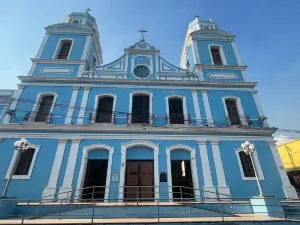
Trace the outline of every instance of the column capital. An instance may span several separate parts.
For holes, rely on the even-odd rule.
[[[202,93],[207,93],[208,89],[201,89]]]
[[[254,89],[252,90],[251,91],[252,94],[257,94],[258,92],[259,91]]]
[[[80,139],[71,139],[72,143],[73,145],[73,143],[76,144],[80,143],[82,139],[78,138]]]
[[[192,89],[192,93],[197,93],[198,91],[198,89]]]
[[[276,143],[278,142],[275,140],[270,140],[268,141],[267,141],[269,146],[272,147],[277,147]]]
[[[210,143],[213,145],[219,145],[219,140],[210,140]]]
[[[60,138],[56,140],[58,140],[58,143],[63,143],[68,141],[70,139],[64,138]]]
[[[80,86],[73,86],[73,88],[72,86],[73,90],[79,90],[80,88]]]
[[[20,90],[24,89],[25,85],[19,84],[18,86],[18,90]]]
[[[84,87],[84,90],[90,90],[92,88],[90,87]]]
[[[198,144],[201,145],[206,145],[207,141],[205,140],[197,140]]]

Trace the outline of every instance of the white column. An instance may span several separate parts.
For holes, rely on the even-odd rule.
[[[18,103],[20,97],[22,93],[24,87],[22,86],[17,89],[19,90],[14,91],[12,95],[12,101],[8,109],[9,110],[15,110]],[[3,120],[3,124],[8,124],[11,118],[11,116],[7,114],[6,114]]]
[[[155,193],[154,192],[156,201],[158,200],[160,196],[159,189],[160,182],[159,179],[159,156],[158,158],[159,152],[159,147],[157,146],[154,150],[154,177]]]
[[[196,117],[196,121],[198,122],[196,122],[197,126],[202,126],[202,123],[200,109],[198,95],[198,90],[192,90],[192,94],[193,100],[194,109]]]
[[[76,103],[78,92],[78,91],[80,87],[73,87],[73,90],[69,106],[65,121],[65,124],[71,124],[73,115],[74,109]]]
[[[230,195],[230,190],[226,183],[226,180],[222,162],[222,160],[219,149],[219,141],[213,140],[210,141],[210,142],[212,146],[213,157],[215,166],[218,184],[218,193],[228,195]],[[222,195],[221,194],[220,198],[226,198],[226,196]]]
[[[208,123],[208,127],[209,126],[213,127],[214,125],[212,116],[211,111],[211,110],[209,102],[207,93],[207,89],[202,89],[202,93],[204,104],[205,109],[206,113],[206,118]]]
[[[203,174],[204,182],[203,190],[205,191],[204,194],[205,198],[208,198],[205,200],[209,200],[209,198],[212,198],[213,201],[217,196],[216,195],[216,190],[213,184],[212,177],[211,173],[209,160],[207,151],[206,142],[207,141],[200,140],[202,141],[198,141],[200,155],[202,170]]]
[[[90,87],[84,87],[84,91],[81,103],[79,114],[79,118],[77,120],[77,124],[83,124],[84,120],[85,113],[86,111],[86,107],[89,93]]]
[[[47,41],[49,37],[49,34],[48,33],[46,34],[45,35],[39,49],[35,58],[40,58],[41,56]]]
[[[196,201],[200,201],[200,194],[199,181],[197,168],[196,159],[196,152],[194,148],[193,147],[193,151],[190,152],[191,164],[191,168],[193,183],[194,193],[195,199]]]
[[[191,44],[193,48],[194,58],[195,64],[201,64],[200,58],[199,55],[198,47],[197,42],[196,40],[192,40]]]
[[[251,92],[255,102],[259,115],[260,116],[265,116],[261,105],[257,95],[258,91],[256,90],[252,90]],[[264,120],[263,122],[263,126],[265,127],[269,127],[269,125],[267,120]]]
[[[66,139],[60,139],[59,141],[58,139],[58,144],[54,160],[52,168],[48,182],[48,185],[44,188],[43,195],[44,196],[43,199],[54,199],[55,197],[55,195],[54,195],[57,191],[57,183],[59,175],[62,162],[65,148],[68,140]]]
[[[72,143],[69,155],[66,169],[62,186],[59,191],[62,194],[59,194],[58,198],[61,199],[66,198],[70,198],[71,194],[71,192],[68,192],[72,190],[72,183],[75,170],[75,169],[77,158],[80,142],[82,140],[72,140]]]
[[[233,50],[235,54],[237,60],[238,66],[242,66],[242,64],[239,53],[237,49],[236,45],[234,41],[231,42]]]
[[[268,143],[269,145],[275,161],[279,174],[283,184],[282,187],[286,197],[287,198],[299,199],[298,198],[295,188],[292,186],[285,170],[281,159],[275,141],[269,141]]]
[[[119,188],[119,195],[118,200],[119,202],[123,202],[124,194],[125,178],[126,159],[126,147],[122,145],[121,150],[121,162],[120,171]]]
[[[90,34],[89,36],[87,36],[83,52],[81,59],[81,60],[85,60],[87,59],[90,48],[92,37]]]

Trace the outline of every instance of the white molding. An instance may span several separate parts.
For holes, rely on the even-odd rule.
[[[200,200],[200,196],[199,183],[196,159],[196,153],[195,148],[182,144],[175,144],[177,145],[173,145],[166,148],[167,160],[167,168],[168,182],[168,186],[169,200],[173,201],[172,178],[171,159],[171,151],[176,150],[184,150],[189,152],[190,154],[190,159],[192,176],[193,186],[195,199],[198,201]]]
[[[214,127],[214,121],[212,116],[211,111],[210,105],[207,92],[207,89],[202,89],[202,94],[204,105],[205,110],[206,114],[206,119],[209,127]]]
[[[40,59],[42,58],[37,59],[35,58],[31,58],[31,61],[34,63],[38,63],[55,64],[69,64],[67,65],[72,64],[70,65],[74,64],[85,65],[86,61],[87,60],[77,60],[61,59]],[[51,77],[51,79],[54,79],[54,77]],[[70,79],[69,77],[68,79]]]
[[[241,99],[239,97],[233,96],[223,96],[222,99],[224,109],[226,117],[228,118],[228,125],[231,125],[231,123],[228,112],[226,104],[226,100],[234,100],[236,103],[237,108],[240,119],[241,125],[248,125],[248,122],[246,120],[243,108],[241,103]]]
[[[240,70],[242,74],[243,78],[244,83],[245,82],[248,82],[248,77],[246,72],[243,68],[243,70]]]
[[[125,57],[124,61],[125,59],[125,64],[124,69],[127,73],[128,71],[128,62],[129,58],[128,57],[128,53],[125,53]]]
[[[197,126],[202,126],[202,119],[200,109],[198,95],[198,90],[192,90],[192,94],[194,109],[196,118],[196,122]]]
[[[212,65],[215,65],[213,59],[211,51],[212,46],[213,47],[217,47],[219,48],[219,52],[221,57],[222,63],[222,65],[226,65],[224,66],[228,65],[227,62],[227,61],[222,45],[215,44],[211,44],[207,46],[209,47],[208,48],[211,61]]]
[[[260,103],[259,98],[258,100],[257,90],[252,90],[251,92],[256,106],[259,114],[259,116],[265,116],[264,112]],[[265,127],[269,127],[269,125],[267,119],[263,121],[263,126]]]
[[[40,69],[40,73],[42,74],[46,74],[48,73],[52,74],[53,73],[66,74],[70,74],[74,71],[73,70],[72,68],[54,67],[44,67]]]
[[[207,76],[212,79],[222,80],[226,79],[230,79],[235,80],[239,77],[234,73],[209,73]]]
[[[86,174],[86,170],[88,159],[88,153],[93,150],[97,149],[101,149],[109,151],[108,162],[106,179],[105,190],[104,202],[108,202],[109,191],[110,185],[111,173],[112,163],[112,159],[114,152],[114,147],[109,146],[104,144],[97,143],[97,144],[88,145],[83,147],[83,153],[82,155],[78,179],[77,184],[77,188],[78,192],[75,197],[75,199],[79,199],[81,197],[82,189],[84,185],[85,176]]]
[[[35,145],[31,144],[30,143],[29,148],[33,148],[35,149],[34,153],[29,170],[27,175],[12,175],[11,179],[30,179],[31,177],[32,172],[36,161],[36,158],[41,146],[39,145]],[[9,177],[13,169],[12,166],[13,168],[14,161],[15,163],[19,159],[21,155],[20,155],[19,151],[14,150],[13,156],[8,168],[8,169],[6,173],[5,179],[9,179]],[[16,169],[17,165],[17,163],[15,166]]]
[[[19,87],[18,90],[14,91],[11,97],[13,99],[8,108],[10,109],[8,110],[15,110],[18,103],[24,87]],[[6,114],[2,122],[4,124],[8,124],[11,118],[8,114]]]
[[[88,56],[88,54],[90,50],[90,48],[92,37],[90,34],[89,36],[87,36],[83,51],[81,58],[81,60],[86,60]]]
[[[54,159],[50,175],[47,186],[44,188],[43,195],[43,199],[54,199],[56,191],[58,178],[60,173],[61,166],[63,158],[66,145],[68,140],[66,139],[62,140],[58,140],[58,143]]]
[[[236,149],[235,151],[237,158],[238,163],[241,174],[242,180],[256,180],[255,176],[253,177],[245,177],[244,172],[242,165],[240,155],[239,157],[239,152],[243,152],[244,151],[240,149]],[[255,168],[256,168],[258,174],[259,180],[264,180],[264,176],[262,170],[258,156],[256,150],[253,154],[253,160],[255,164]]]
[[[99,99],[105,97],[109,97],[113,98],[112,115],[111,122],[108,124],[113,124],[114,118],[114,114],[116,106],[117,95],[115,94],[96,94],[95,96],[95,100],[93,110],[91,123],[93,124],[97,123],[95,121],[97,114],[98,107],[98,103]],[[102,125],[104,124],[102,123],[101,123]]]
[[[77,120],[77,124],[83,124],[84,122],[84,117],[85,115],[87,102],[89,94],[90,88],[88,87],[84,87],[84,90],[81,103],[80,109],[78,117],[80,117]]]
[[[75,169],[77,157],[81,140],[72,140],[72,144],[71,145],[67,163],[66,170],[64,176],[63,183],[61,187],[59,192],[65,192],[63,191],[68,190],[72,189],[73,176],[74,176]],[[63,194],[59,194],[58,198],[60,199],[66,197],[66,193],[61,193]]]
[[[129,112],[131,116],[132,114],[132,108],[133,100],[133,96],[138,95],[148,95],[149,97],[149,124],[153,124],[153,120],[152,116],[153,110],[153,93],[151,92],[143,91],[141,90],[139,91],[140,90],[133,92],[130,93],[129,104]],[[128,123],[131,124],[131,117],[129,117]]]
[[[85,72],[85,64],[81,64],[80,66],[79,64],[79,68],[77,73],[77,77],[82,77],[83,72]]]
[[[61,48],[63,40],[64,41],[71,41],[71,46],[67,56],[66,60],[69,60],[72,50],[74,45],[75,39],[67,38],[60,38],[58,41],[58,42],[55,49],[54,54],[53,53],[52,59],[57,59],[57,56]]]
[[[219,141],[215,140],[217,141],[210,140],[211,146],[212,146],[212,150],[214,162],[216,173],[218,185],[218,193],[223,194],[229,195],[230,197],[230,190],[226,183],[225,173],[224,172],[222,160],[220,153],[219,146]],[[225,198],[222,195],[218,197]]]
[[[79,88],[80,87],[73,87],[72,95],[70,101],[67,113],[64,124],[71,124],[74,111],[75,106],[77,99]]]
[[[189,125],[189,121],[187,119],[186,121],[185,115],[186,117],[188,113],[187,110],[186,96],[173,94],[171,95],[165,96],[166,108],[166,114],[169,115],[169,100],[172,99],[181,99],[182,101],[183,110],[184,118],[184,125]],[[167,124],[170,125],[175,125],[179,126],[183,124],[170,124],[170,118],[168,118]]]
[[[46,33],[40,46],[35,58],[40,58],[41,56],[45,46],[49,37],[49,33]]]
[[[195,64],[201,64],[201,62],[199,54],[197,42],[196,40],[192,40],[191,45],[193,48],[194,57],[195,61]]]
[[[147,147],[153,149],[154,153],[154,172],[155,200],[159,199],[159,162],[158,158],[159,150],[159,145],[155,143],[149,141],[143,140],[133,140],[135,141],[131,141],[124,143],[122,143],[121,148],[121,160],[120,171],[119,192],[119,196],[118,198],[120,202],[122,202],[124,197],[125,176],[126,166],[126,155],[127,149],[138,146],[142,146]]]
[[[283,185],[282,186],[283,190],[285,194],[286,198],[298,199],[298,196],[295,189],[291,184],[288,177],[283,165],[282,161],[280,157],[279,152],[277,148],[276,143],[273,139],[272,141],[268,141],[268,143],[270,147],[270,151],[271,151],[279,174]]]
[[[240,56],[236,46],[236,44],[233,40],[231,43],[237,62],[239,66],[242,66],[242,64]]]
[[[91,70],[92,70],[98,65],[97,60],[96,54],[94,52],[92,59],[91,66]],[[95,58],[95,64],[93,67],[93,62]]]

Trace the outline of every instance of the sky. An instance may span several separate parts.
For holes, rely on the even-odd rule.
[[[201,19],[211,19],[216,22],[219,28],[236,35],[236,43],[243,63],[248,66],[247,75],[251,81],[258,81],[259,97],[265,113],[269,120],[270,125],[276,127],[300,130],[300,47],[298,43],[300,39],[300,28],[299,24],[300,18],[300,0],[147,0],[51,0],[47,1],[35,0],[1,0],[0,5],[1,12],[0,17],[1,34],[0,39],[0,89],[13,89],[19,82],[17,76],[27,74],[31,65],[30,59],[35,56],[45,33],[44,27],[53,24],[62,22],[70,12],[81,12],[88,8],[92,9],[90,13],[96,18],[100,35],[104,63],[109,63],[123,54],[124,48],[128,47],[139,40],[140,34],[136,31],[143,27],[150,32],[145,35],[147,41],[161,51],[161,55],[170,62],[179,66],[180,57],[188,25],[193,20],[195,15],[199,15]],[[283,133],[282,136],[290,138],[298,135],[291,133]]]

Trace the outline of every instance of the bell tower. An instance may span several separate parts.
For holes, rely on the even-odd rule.
[[[102,64],[102,56],[101,45],[99,39],[99,34],[95,18],[89,14],[90,9],[86,9],[85,12],[73,12],[68,15],[64,21],[64,22],[51,25],[45,28],[46,33],[35,58],[32,58],[32,66],[27,76],[41,76],[62,77],[81,77],[82,72],[91,70],[94,67]]]

